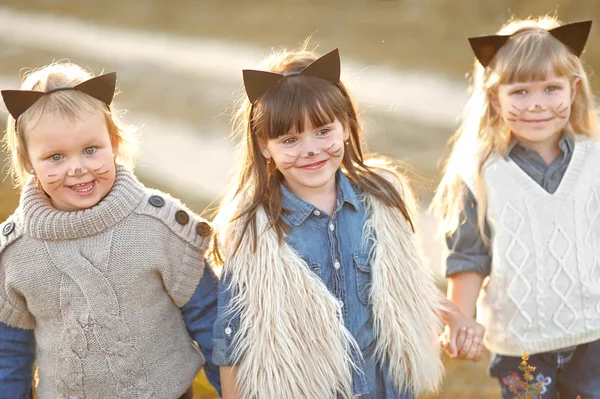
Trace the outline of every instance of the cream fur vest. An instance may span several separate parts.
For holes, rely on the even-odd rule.
[[[344,326],[337,300],[288,244],[281,245],[262,207],[257,213],[257,246],[254,250],[250,229],[234,256],[230,253],[241,232],[243,220],[232,221],[222,213],[216,219],[219,244],[225,254],[224,272],[230,275],[233,298],[227,311],[240,316],[240,325],[233,342],[235,363],[239,365],[237,383],[242,398],[296,398],[317,399],[341,397],[352,398],[352,371],[355,366],[352,355],[358,347],[353,337]],[[364,227],[363,240],[372,240],[373,246],[370,256],[372,267],[372,284],[370,295],[376,340],[375,355],[380,364],[388,363],[392,381],[397,390],[409,389],[416,393],[436,390],[443,376],[443,368],[439,354],[438,336],[441,331],[440,312],[442,297],[429,270],[419,254],[417,238],[401,213],[384,205],[372,196],[364,195],[363,202],[370,217]],[[415,205],[408,189],[397,176],[393,184],[401,187],[407,205]]]

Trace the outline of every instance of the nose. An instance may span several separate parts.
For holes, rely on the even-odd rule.
[[[74,176],[79,176],[84,174],[87,173],[87,168],[85,168],[84,163],[79,158],[75,158],[71,163],[69,170],[69,175]]]
[[[314,139],[308,139],[302,144],[301,155],[303,157],[313,157],[320,154],[321,151],[318,144],[318,140]]]

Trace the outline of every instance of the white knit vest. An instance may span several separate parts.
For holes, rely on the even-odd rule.
[[[547,352],[600,339],[600,143],[582,140],[576,142],[572,159],[556,193],[550,194],[511,160],[499,157],[489,162],[484,171],[487,193],[487,216],[492,232],[492,269],[490,277],[481,294],[478,306],[478,319],[487,329],[484,343],[489,350],[503,355],[520,356],[526,351],[531,354]],[[465,179],[474,193],[474,181]]]

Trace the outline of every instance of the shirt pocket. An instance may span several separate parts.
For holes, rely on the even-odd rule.
[[[356,276],[357,293],[359,299],[362,304],[367,305],[369,304],[369,299],[371,287],[371,266],[368,254],[360,252],[354,252],[353,255],[353,260],[355,268]]]
[[[321,264],[315,261],[314,260],[304,256],[301,256],[302,260],[305,262],[308,267],[308,269],[312,271],[317,277],[321,278],[322,269],[321,268]]]

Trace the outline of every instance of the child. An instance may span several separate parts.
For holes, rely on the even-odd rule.
[[[383,162],[365,158],[356,108],[340,78],[340,61],[337,49],[317,59],[311,51],[301,50],[274,54],[262,63],[267,71],[244,70],[245,93],[238,115],[242,167],[229,195],[223,202],[215,221],[217,232],[214,258],[223,261],[224,270],[219,295],[219,313],[214,332],[214,360],[221,368],[224,398],[351,398],[413,398],[418,392],[435,390],[442,376],[442,367],[436,346],[441,298],[430,273],[419,258],[413,226],[414,202],[402,176]]]
[[[19,208],[0,228],[0,382],[3,398],[29,398],[34,358],[39,368],[38,397],[43,398],[106,398],[110,397],[163,398],[191,397],[191,385],[195,375],[212,353],[212,325],[216,316],[217,280],[211,269],[205,266],[204,255],[211,233],[210,226],[166,194],[145,188],[128,168],[132,132],[121,123],[111,103],[115,92],[116,73],[94,77],[75,64],[55,63],[30,74],[24,81],[20,90],[1,91],[9,114],[6,142],[12,158],[12,169],[22,190]],[[208,360],[206,372],[213,385],[219,390],[217,369]]]
[[[560,26],[554,18],[544,17],[537,20],[514,20],[501,29],[498,35],[470,39],[476,58],[472,96],[467,106],[463,123],[455,136],[455,144],[434,201],[434,210],[444,219],[450,252],[447,262],[447,274],[450,278],[449,297],[468,315],[474,316],[477,296],[486,278],[477,314],[486,329],[485,346],[494,354],[490,368],[491,375],[499,380],[505,398],[511,397],[521,375],[518,368],[524,350],[531,355],[529,364],[536,367],[534,382],[541,383],[543,398],[576,398],[600,398],[600,257],[600,248],[596,243],[600,226],[598,215],[600,188],[600,146],[597,142],[597,124],[589,81],[579,58],[589,34],[591,21]]]

